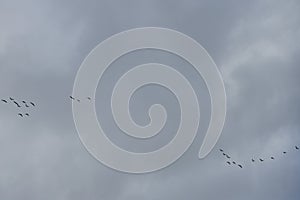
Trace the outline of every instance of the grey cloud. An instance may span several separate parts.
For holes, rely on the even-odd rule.
[[[300,164],[299,153],[293,150],[294,144],[300,144],[299,129],[300,112],[299,97],[299,36],[300,32],[299,1],[182,1],[98,1],[1,1],[0,3],[0,97],[5,98],[9,96],[35,100],[39,106],[28,121],[18,119],[14,108],[0,104],[0,199],[176,199],[299,199],[299,174]],[[71,107],[68,97],[71,92],[77,69],[88,52],[97,44],[111,35],[124,30],[143,26],[159,26],[176,29],[193,37],[206,48],[222,71],[228,96],[228,112],[226,125],[217,147],[223,147],[238,161],[242,162],[245,166],[242,170],[226,166],[224,158],[215,150],[205,160],[198,160],[197,155],[203,136],[200,131],[199,136],[189,150],[178,162],[162,171],[138,176],[120,173],[105,167],[92,158],[86,151],[78,138],[72,119]],[[205,86],[183,65],[187,75],[200,90],[200,96],[207,95]],[[275,155],[276,160],[254,165],[249,160],[252,156],[266,158]],[[137,95],[137,99],[133,101],[143,110],[151,100],[145,102]],[[142,123],[147,122],[145,115],[134,110],[134,116]],[[203,118],[204,130],[209,116],[208,109],[204,109]],[[171,96],[167,95],[152,101],[167,101]],[[176,127],[176,117],[168,123]],[[101,116],[109,122],[109,114]],[[171,58],[169,62],[174,64],[178,60]],[[286,156],[281,155],[283,150],[289,151]],[[148,61],[145,56],[138,61]],[[135,63],[131,59],[127,64]],[[203,97],[205,108],[206,97]],[[177,105],[172,103],[170,107]]]

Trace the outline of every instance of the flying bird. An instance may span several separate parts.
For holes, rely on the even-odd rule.
[[[69,95],[70,99],[75,100],[75,98],[71,96],[70,97]]]
[[[253,160],[252,158],[252,162],[255,162],[254,158]]]
[[[91,100],[91,97],[87,97],[88,100]]]
[[[239,164],[238,166],[241,168],[243,168],[243,166]]]
[[[29,116],[29,113],[24,114],[27,116]]]
[[[26,105],[24,106],[28,108],[30,106],[28,104],[24,104]]]
[[[283,154],[284,154],[288,153],[284,151]]]
[[[270,158],[273,160],[276,158],[272,157]]]
[[[232,158],[228,155],[225,156],[229,159]]]
[[[264,160],[260,158],[261,159],[259,159],[262,163]]]
[[[35,107],[35,103],[31,102],[30,103],[31,105]]]
[[[296,148],[294,149],[299,150],[299,147],[297,146],[294,147]]]
[[[227,163],[228,165],[232,165],[231,164],[228,160]]]
[[[19,108],[22,107],[15,101],[13,101],[15,105]]]
[[[223,149],[219,149],[221,153],[222,151],[223,153]]]
[[[22,103],[26,104],[26,101],[22,101]]]
[[[223,156],[226,156],[225,152],[224,154],[223,152]]]
[[[14,99],[15,98],[9,97],[9,98],[12,102]]]
[[[236,162],[234,161],[231,163],[236,164]]]
[[[77,98],[77,102],[80,102],[79,98],[78,100]]]
[[[2,102],[7,103],[8,103],[6,100],[2,99],[1,100]]]
[[[19,113],[17,114],[21,117],[23,117],[23,114]]]

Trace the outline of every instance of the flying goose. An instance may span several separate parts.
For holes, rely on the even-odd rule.
[[[22,107],[15,101],[12,102],[19,108]]]

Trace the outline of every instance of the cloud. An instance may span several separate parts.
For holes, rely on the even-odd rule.
[[[293,150],[293,146],[300,143],[299,130],[300,109],[299,48],[300,18],[298,10],[300,5],[298,1],[228,1],[224,2],[210,1],[134,1],[130,4],[123,1],[8,1],[0,0],[0,98],[15,97],[20,100],[33,99],[38,105],[31,118],[27,120],[18,119],[14,106],[0,105],[0,156],[2,161],[0,167],[0,199],[160,199],[219,199],[225,197],[231,199],[298,199],[300,179],[298,175],[300,166],[299,153]],[[199,96],[203,99],[203,125],[198,138],[184,156],[173,165],[156,173],[141,175],[130,175],[117,172],[106,167],[94,160],[86,151],[81,143],[74,127],[69,99],[77,69],[88,52],[96,45],[111,35],[127,29],[143,26],[159,26],[176,29],[189,35],[201,43],[209,52],[221,70],[225,82],[228,99],[228,111],[226,125],[217,146],[226,149],[237,162],[243,163],[245,169],[240,169],[226,166],[225,160],[216,149],[204,160],[197,160],[197,154],[209,116],[207,105],[207,92],[204,85],[184,63],[167,55],[163,58],[151,53],[156,60],[167,62],[183,70],[200,92]],[[141,124],[147,122],[144,113],[138,113],[139,109],[144,110],[153,101],[167,102],[172,96],[167,94],[145,101],[138,94],[133,103],[137,103],[138,111],[134,110],[134,115]],[[267,162],[253,164],[249,161],[253,157],[264,157]],[[112,124],[108,113],[103,115],[99,109],[100,114],[107,124]],[[138,62],[146,61],[150,58],[143,54],[138,54]],[[169,125],[176,127],[177,118],[170,118]],[[124,62],[124,66],[134,63],[134,56]],[[174,100],[170,100],[169,109],[177,105]],[[155,88],[140,93],[156,92]],[[276,156],[276,161],[267,160],[271,156]],[[98,95],[106,94],[105,87]],[[289,151],[286,156],[281,155],[284,150]]]

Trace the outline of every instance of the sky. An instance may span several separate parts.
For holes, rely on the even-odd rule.
[[[295,150],[295,145],[300,146],[300,11],[300,2],[296,0],[231,1],[201,0],[104,1],[62,0],[29,1],[0,0],[0,99],[6,99],[11,96],[18,100],[34,101],[38,106],[27,109],[31,116],[23,119],[17,115],[20,111],[11,104],[0,103],[0,199],[19,200],[57,199],[126,200],[143,199],[147,200],[216,199],[265,199],[279,200],[283,199],[296,200],[300,198],[300,151]],[[111,114],[109,94],[118,77],[135,65],[154,61],[172,66],[183,74],[189,79],[199,98],[201,113],[200,128],[196,139],[187,152],[171,166],[157,172],[139,175],[128,174],[115,171],[105,166],[92,157],[86,150],[79,139],[73,120],[70,98],[76,74],[84,58],[99,43],[114,34],[130,29],[147,26],[164,27],[182,32],[198,41],[209,53],[220,70],[224,81],[227,95],[227,116],[223,132],[214,150],[204,160],[199,160],[197,156],[210,118],[210,103],[207,89],[201,77],[197,76],[190,65],[174,55],[156,50],[144,50],[128,54],[113,63],[99,84],[97,91],[97,112],[99,120],[113,142],[133,152],[145,152],[158,148],[168,142],[178,127],[180,111],[177,100],[167,89],[157,86],[147,86],[135,93],[130,103],[131,114],[138,124],[145,125],[149,120],[147,113],[148,107],[157,102],[165,106],[168,113],[167,123],[159,136],[147,141],[137,141],[124,135],[116,126]],[[223,149],[237,162],[243,164],[243,169],[225,164],[227,160],[219,152],[219,147]],[[266,161],[252,163],[251,158],[262,158]],[[272,155],[276,160],[269,160]]]

